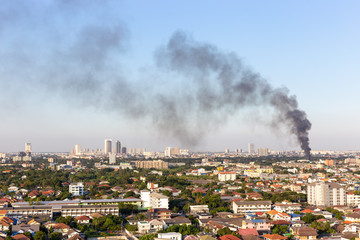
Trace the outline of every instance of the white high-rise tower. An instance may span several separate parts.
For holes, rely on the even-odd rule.
[[[112,140],[110,139],[105,139],[104,153],[107,154],[112,153]]]

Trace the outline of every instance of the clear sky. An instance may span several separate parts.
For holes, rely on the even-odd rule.
[[[274,110],[261,104],[230,111],[226,108],[204,115],[183,98],[201,90],[198,85],[193,87],[193,73],[199,78],[208,77],[192,70],[185,73],[159,65],[158,54],[180,30],[194,46],[210,46],[226,56],[238,56],[249,71],[258,74],[275,89],[286,87],[291,95],[295,95],[301,110],[305,111],[312,125],[309,135],[311,148],[318,150],[360,150],[360,114],[357,107],[360,102],[360,30],[359,1],[204,1],[120,1],[102,0],[96,1],[64,0],[60,1],[28,0],[17,1],[2,0],[0,6],[0,152],[13,152],[24,150],[24,142],[32,142],[34,152],[51,151],[69,151],[76,144],[89,148],[103,148],[104,139],[120,140],[124,146],[154,150],[162,150],[167,146],[178,146],[200,151],[222,151],[226,148],[239,148],[246,149],[249,142],[255,143],[255,147],[266,147],[279,150],[300,150],[298,143],[285,126],[270,127]],[[163,105],[153,106],[163,96],[177,107],[177,114],[186,116],[171,122],[166,120],[173,117]],[[184,132],[190,132],[192,142],[176,136]],[[214,92],[219,86],[203,79]]]

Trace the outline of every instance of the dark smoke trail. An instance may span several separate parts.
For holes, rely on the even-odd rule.
[[[311,127],[311,123],[307,118],[305,112],[298,109],[298,104],[295,96],[289,96],[287,89],[281,88],[274,88],[265,80],[258,75],[242,65],[241,61],[235,54],[222,52],[210,44],[198,43],[182,32],[176,32],[165,46],[159,49],[156,56],[157,62],[160,67],[174,71],[188,78],[192,81],[192,88],[195,89],[195,95],[190,97],[183,96],[195,106],[198,114],[203,115],[211,122],[213,118],[218,119],[220,113],[226,112],[231,114],[246,106],[269,105],[273,107],[276,113],[276,118],[272,121],[272,126],[277,127],[281,124],[287,125],[291,133],[295,135],[299,143],[307,158],[310,158],[310,152],[308,132]],[[175,125],[179,120],[176,116],[173,118],[167,118],[166,121],[170,121],[171,125]],[[172,110],[175,106],[170,106]]]

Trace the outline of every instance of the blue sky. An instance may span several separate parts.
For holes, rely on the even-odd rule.
[[[197,141],[197,145],[185,144],[174,136],[165,133],[154,126],[147,116],[134,116],[119,107],[128,106],[126,92],[121,92],[120,104],[103,101],[104,96],[95,91],[103,83],[125,79],[132,87],[131,94],[144,94],[151,87],[160,93],[181,87],[184,80],[173,73],[165,73],[157,68],[153,55],[160,46],[165,46],[175,31],[182,30],[197,41],[214,45],[222,51],[235,54],[241,58],[244,64],[267,80],[274,87],[287,87],[292,95],[296,95],[300,109],[304,110],[312,124],[310,132],[310,145],[312,149],[347,150],[358,150],[360,137],[359,114],[356,107],[360,99],[359,90],[360,35],[358,27],[360,21],[358,1],[246,1],[194,1],[20,1],[3,0],[0,9],[0,109],[1,113],[0,138],[0,152],[21,151],[25,142],[31,142],[35,151],[68,151],[76,144],[91,148],[102,147],[105,138],[119,139],[125,146],[161,150],[168,146],[178,146],[198,150],[220,151],[226,148],[239,148],[246,149],[249,142],[255,143],[256,147],[267,147],[280,150],[300,150],[296,140],[285,128],[273,129],[268,127],[271,111],[263,107],[242,109],[231,115],[224,117],[224,121],[212,127]],[[83,43],[89,43],[93,37],[105,42],[107,47],[96,49],[89,54],[84,53]],[[72,83],[85,74],[92,71],[93,86],[78,85],[74,88]],[[101,39],[101,34],[115,38]],[[94,41],[91,46],[97,48],[98,41]]]

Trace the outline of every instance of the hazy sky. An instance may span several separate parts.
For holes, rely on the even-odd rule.
[[[279,150],[300,150],[298,143],[285,126],[272,127],[273,110],[268,106],[256,105],[229,112],[222,110],[217,114],[199,116],[189,102],[182,102],[182,96],[187,96],[194,92],[191,75],[182,75],[176,70],[163,68],[156,57],[160,49],[167,45],[172,36],[180,31],[195,44],[204,45],[241,59],[246,68],[259,75],[275,88],[287,87],[290,95],[296,95],[300,109],[305,111],[312,124],[310,132],[310,145],[312,149],[347,150],[360,150],[360,114],[357,107],[360,102],[360,62],[359,1],[170,1],[88,1],[2,0],[0,6],[0,152],[13,152],[24,150],[24,142],[31,142],[35,151],[68,151],[76,144],[89,148],[103,148],[104,139],[120,140],[124,146],[146,148],[150,150],[162,150],[167,146],[177,146],[197,150],[219,151],[238,148],[246,149],[249,142],[255,143],[255,147],[266,147]],[[184,120],[170,123],[165,119],[173,116],[163,108],[152,104],[160,96],[173,97],[181,102],[181,113],[189,115]],[[185,141],[176,137],[178,124],[187,129],[194,141]],[[169,133],[166,128],[177,129]]]

